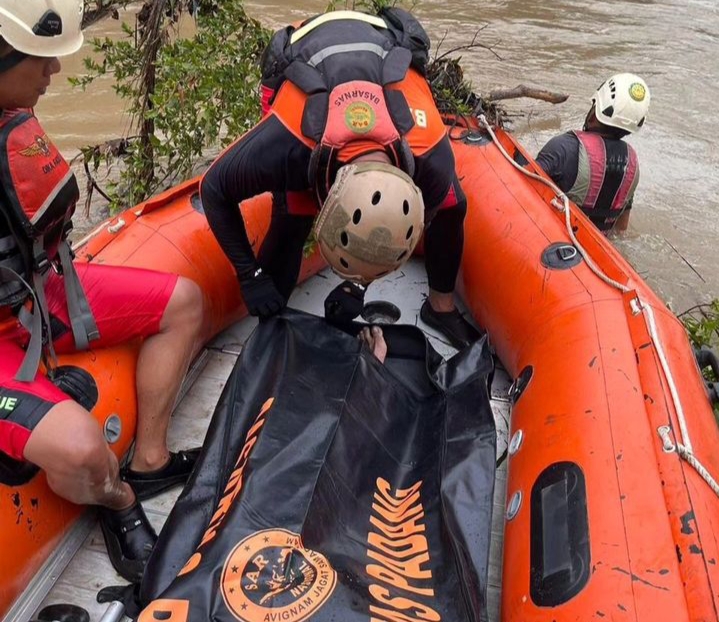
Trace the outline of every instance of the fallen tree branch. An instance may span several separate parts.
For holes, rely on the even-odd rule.
[[[115,20],[119,19],[119,9],[124,8],[128,4],[128,0],[96,0],[91,6],[89,2],[85,2],[85,9],[82,24],[82,28],[84,29],[108,16]]]
[[[472,39],[468,44],[460,45],[452,48],[440,54],[438,54],[446,39],[448,32],[445,32],[436,47],[434,56],[431,62],[438,63],[446,59],[450,55],[460,51],[464,51],[479,48],[486,50],[493,54],[497,60],[504,60],[493,48],[500,43],[497,41],[486,43],[481,43],[477,41],[479,35],[489,26],[485,23],[476,30]]]
[[[128,155],[128,148],[132,140],[137,140],[137,136],[132,137],[112,139],[98,145],[83,148],[69,163],[73,166],[78,160],[82,160],[82,164],[86,175],[86,185],[85,218],[89,218],[91,205],[94,191],[97,191],[108,203],[112,202],[112,198],[103,190],[93,175],[93,171],[97,172],[103,159],[107,166],[110,159],[116,159]]]
[[[567,100],[569,96],[566,94],[553,92],[542,89],[531,87],[524,85],[519,85],[511,89],[499,89],[491,91],[485,98],[488,101],[495,101],[516,98],[526,97],[540,100],[555,104],[561,103]]]

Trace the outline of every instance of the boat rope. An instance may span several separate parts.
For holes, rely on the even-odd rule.
[[[579,242],[571,226],[571,215],[568,197],[550,180],[534,173],[520,165],[510,156],[501,143],[484,115],[480,115],[478,119],[483,128],[488,132],[496,146],[511,165],[525,175],[549,187],[555,194],[552,204],[555,208],[564,213],[566,226],[570,239],[581,255],[590,269],[596,276],[609,285],[625,293],[629,293],[631,289],[625,285],[611,278],[602,271],[591,258],[586,250]]]
[[[683,442],[689,453],[693,453],[693,449],[686,419],[680,400],[677,387],[671,374],[667,374],[667,379],[670,392],[676,410]],[[654,313],[651,307],[643,304],[640,300],[641,309],[644,313],[647,320],[649,331],[662,367],[666,371],[669,367],[667,358],[658,335]]]
[[[671,397],[680,427],[681,442],[677,442],[675,447],[663,436],[662,427],[658,432],[664,443],[665,451],[672,451],[676,449],[677,454],[696,470],[717,496],[719,496],[719,483],[694,455],[686,417],[672,373],[658,333],[653,311],[650,305],[644,303],[637,293],[634,310],[643,314],[650,336],[669,387]],[[527,169],[519,164],[509,155],[484,115],[478,115],[478,120],[482,128],[487,131],[495,145],[510,164],[524,175],[539,182],[548,187],[554,192],[555,197],[552,201],[552,206],[564,213],[566,229],[571,240],[591,271],[604,282],[625,294],[632,292],[629,287],[611,278],[600,269],[577,239],[571,224],[571,213],[568,197],[550,180]],[[668,450],[668,441],[674,449]]]
[[[714,492],[719,496],[719,486],[716,481],[709,472],[696,457],[689,448],[680,443],[675,443],[672,438],[672,429],[669,425],[658,428],[658,432],[663,444],[663,448],[666,453],[671,453],[675,452],[692,466],[707,483]]]
[[[687,450],[685,446],[681,444],[677,444],[677,453],[689,463],[707,483],[715,494],[719,497],[719,485],[709,472],[701,463],[694,454]]]

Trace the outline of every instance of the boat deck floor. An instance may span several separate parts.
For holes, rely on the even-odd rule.
[[[97,603],[96,596],[101,587],[126,583],[114,571],[108,559],[102,535],[92,512],[88,512],[54,560],[50,560],[4,621],[25,622],[36,617],[37,612],[48,605],[59,603],[78,605],[88,611],[92,622],[99,621],[109,606]],[[256,319],[248,318],[230,327],[209,344],[189,375],[184,387],[184,393],[174,412],[169,434],[169,444],[172,449],[191,447],[202,443],[217,401],[246,340],[256,325]],[[402,312],[400,322],[418,325],[425,331],[436,350],[447,358],[456,351],[419,320],[419,310],[426,294],[426,277],[421,263],[414,260],[399,271],[379,281],[368,290],[367,300],[384,300],[394,303]],[[489,619],[493,622],[499,621],[499,611],[506,480],[506,462],[497,468],[490,556],[488,601]],[[339,278],[325,270],[297,287],[289,303],[291,307],[322,315],[324,298],[339,282]],[[495,374],[492,389],[492,405],[497,426],[497,457],[505,456],[510,405],[507,397],[510,380],[500,367]],[[159,533],[179,494],[180,488],[167,492],[143,504],[149,518]]]

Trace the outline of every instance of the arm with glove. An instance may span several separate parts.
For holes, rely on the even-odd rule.
[[[244,302],[250,314],[264,319],[280,312],[286,305],[286,301],[277,288],[271,276],[265,273],[259,266],[241,274],[237,273]]]
[[[332,290],[325,300],[325,317],[328,322],[338,325],[349,323],[360,315],[364,306],[364,299],[367,287],[347,280],[345,280]]]
[[[237,209],[208,208],[208,206],[224,206],[224,201],[218,197],[210,176],[210,183],[205,183],[205,177],[201,186],[201,195],[209,224],[221,247],[230,260],[235,269],[244,301],[249,313],[262,318],[270,317],[283,309],[287,302],[277,289],[270,275],[263,272],[256,259],[247,235],[241,212]]]
[[[251,315],[267,318],[279,312],[286,306],[286,297],[282,295],[273,279],[258,262],[248,238],[241,212],[238,206],[243,201],[267,191],[283,191],[288,188],[305,189],[308,185],[306,177],[307,166],[305,162],[291,162],[289,154],[298,154],[303,158],[305,153],[295,145],[300,142],[286,130],[277,119],[270,115],[219,156],[201,179],[200,193],[207,220],[214,235],[236,271],[243,299]]]

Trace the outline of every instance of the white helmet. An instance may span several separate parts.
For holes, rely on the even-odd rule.
[[[81,47],[83,40],[81,28],[84,6],[83,0],[0,0],[0,36],[17,51],[29,55],[43,57],[57,57],[72,54]]]
[[[630,73],[621,73],[613,76],[602,84],[591,99],[595,105],[595,117],[603,124],[621,129],[631,133],[636,132],[643,124],[647,115],[651,98],[649,88],[642,78]]]
[[[385,163],[367,161],[345,165],[340,168],[316,222],[314,230],[321,254],[335,272],[344,279],[360,283],[365,285],[398,268],[408,260],[421,237],[424,224],[424,205],[421,192],[409,176],[396,167]]]

